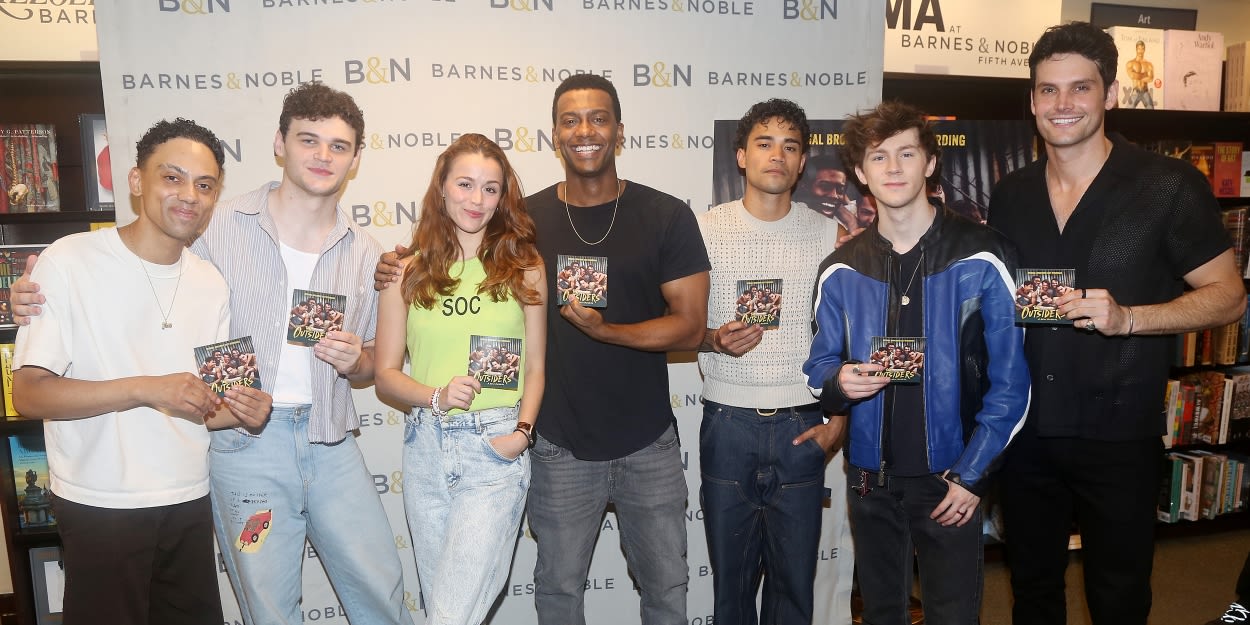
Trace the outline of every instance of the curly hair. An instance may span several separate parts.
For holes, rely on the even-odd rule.
[[[279,131],[285,139],[292,119],[301,119],[313,121],[338,117],[356,131],[355,149],[359,150],[363,146],[364,130],[364,119],[362,111],[350,95],[342,91],[336,90],[322,83],[314,81],[302,84],[290,90],[284,99],[279,121]]]
[[[810,127],[804,109],[792,101],[776,98],[754,104],[737,124],[735,143],[736,149],[745,149],[747,141],[756,124],[764,123],[772,119],[783,121],[798,129],[801,135],[802,153],[806,154],[809,147]]]
[[[1030,75],[1030,87],[1036,87],[1036,69],[1038,64],[1055,55],[1077,54],[1093,62],[1097,67],[1105,89],[1110,89],[1116,78],[1118,59],[1118,50],[1112,36],[1103,30],[1087,22],[1074,21],[1048,28],[1036,42],[1029,57]]]
[[[191,120],[179,117],[172,121],[164,120],[159,121],[146,131],[136,144],[136,160],[138,167],[142,168],[158,146],[168,141],[179,138],[183,138],[198,142],[207,147],[212,153],[220,170],[224,171],[224,150],[219,139],[213,132]]]
[[[495,212],[486,227],[484,239],[477,253],[487,276],[476,292],[488,294],[493,301],[500,302],[510,297],[522,304],[538,304],[541,300],[539,292],[525,284],[525,271],[542,265],[536,245],[535,226],[525,207],[524,194],[518,177],[499,146],[482,134],[472,133],[460,136],[439,156],[422,204],[422,211],[408,249],[415,254],[406,269],[401,283],[404,302],[428,309],[434,307],[436,297],[452,294],[459,285],[459,279],[450,276],[450,267],[461,258],[455,224],[447,213],[442,189],[448,178],[453,162],[462,155],[475,154],[496,161],[503,171],[503,189]]]
[[[863,166],[866,154],[869,150],[895,135],[913,128],[918,132],[920,145],[927,157],[932,156],[939,162],[929,179],[938,177],[940,168],[940,152],[935,133],[923,112],[916,107],[897,101],[886,101],[869,111],[849,116],[842,127],[845,142],[842,148],[842,162],[849,169]]]
[[[618,93],[612,82],[602,76],[591,74],[574,74],[562,81],[555,91],[552,103],[552,121],[554,126],[557,122],[558,100],[563,94],[569,91],[586,89],[603,91],[609,95],[612,103],[613,112],[618,123],[622,121],[622,111]]]

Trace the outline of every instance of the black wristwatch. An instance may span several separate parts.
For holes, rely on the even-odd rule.
[[[518,421],[514,431],[520,431],[527,437],[528,443],[527,448],[532,449],[536,442],[536,436],[533,429],[533,424],[526,422]]]

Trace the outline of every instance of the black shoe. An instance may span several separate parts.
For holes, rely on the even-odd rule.
[[[1250,623],[1250,610],[1239,603],[1233,602],[1222,616],[1208,622],[1203,625],[1215,625],[1245,623]]]

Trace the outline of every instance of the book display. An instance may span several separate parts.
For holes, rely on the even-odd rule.
[[[45,124],[0,123],[0,192],[0,213],[26,213],[59,211],[61,207],[55,127]]]

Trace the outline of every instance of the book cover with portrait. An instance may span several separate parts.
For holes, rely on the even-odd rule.
[[[898,337],[876,336],[871,339],[872,351],[868,363],[884,366],[885,370],[872,374],[876,376],[889,377],[892,384],[920,384],[923,380],[924,355],[926,341],[925,337]]]
[[[299,289],[293,291],[292,306],[289,313],[287,333],[287,342],[307,346],[315,345],[328,331],[342,330],[344,326],[344,311],[346,307],[346,296]]]
[[[0,213],[27,213],[60,211],[60,196],[56,133],[54,126],[46,124],[0,123]]]
[[[209,384],[217,395],[223,396],[228,389],[240,385],[261,388],[261,381],[257,364],[257,359],[251,335],[193,348],[199,375],[203,381]]]
[[[1075,269],[1057,269],[1021,268],[1016,270],[1015,291],[1014,298],[1017,322],[1023,324],[1070,325],[1071,321],[1060,317],[1056,301],[1059,297],[1075,288]]]
[[[583,306],[595,308],[607,308],[608,258],[599,256],[582,256],[559,254],[557,261],[556,285],[557,291],[557,305],[564,305],[575,297]]]
[[[509,390],[517,390],[519,386],[519,379],[522,363],[522,339],[518,338],[474,335],[470,335],[468,374],[478,380],[482,387]]]
[[[759,325],[765,330],[779,329],[782,300],[782,279],[757,279],[755,280],[737,280],[737,297],[735,301],[733,319],[748,325]]]

